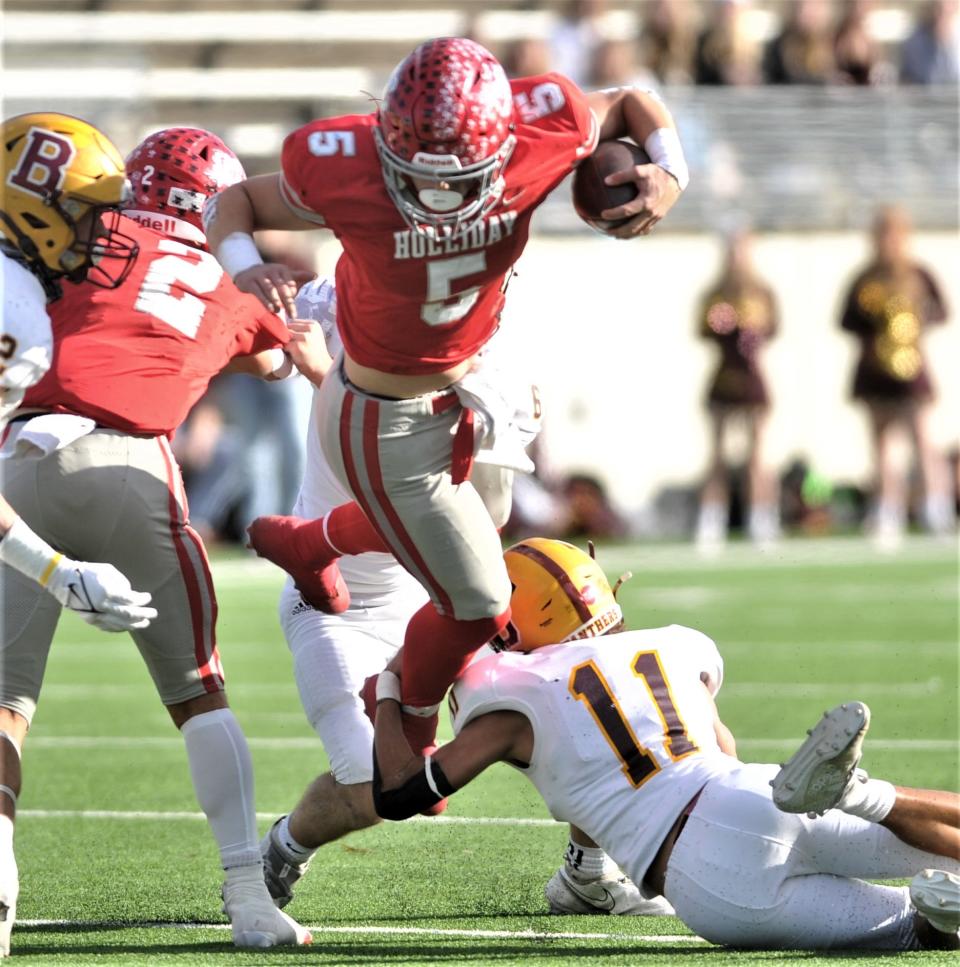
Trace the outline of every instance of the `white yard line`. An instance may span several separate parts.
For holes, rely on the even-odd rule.
[[[104,750],[150,748],[155,749],[182,749],[183,741],[178,735],[129,737],[121,736],[64,736],[39,735],[28,738],[26,746],[29,750],[46,749],[97,749]],[[878,751],[948,751],[960,747],[956,739],[919,738],[915,739],[883,739],[871,737],[868,741],[870,749]],[[252,749],[275,750],[320,750],[320,740],[314,737],[248,738],[248,744]],[[782,738],[737,738],[737,744],[756,748],[789,748],[798,745],[802,736],[791,736]]]
[[[911,535],[896,553],[880,554],[870,541],[862,538],[825,538],[784,540],[769,550],[760,550],[748,543],[732,543],[715,558],[703,558],[691,543],[609,545],[598,548],[598,555],[607,572],[624,567],[649,571],[699,570],[743,570],[803,566],[882,566],[921,562],[950,564],[956,567],[956,543],[951,541],[941,541],[920,535]],[[217,586],[282,585],[285,575],[267,561],[251,557],[214,560],[211,565]]]
[[[869,692],[870,696],[890,695],[908,697],[921,697],[939,693],[944,687],[944,682],[938,675],[921,682],[846,682],[837,680],[825,682],[737,682],[724,685],[721,698],[733,698],[775,695],[779,699],[813,698],[823,694],[832,694],[842,686],[851,696]],[[89,684],[51,683],[44,688],[44,697],[61,699],[82,699],[139,698],[147,694],[142,683]],[[297,694],[295,685],[292,681],[288,683],[230,683],[230,694],[283,698]]]
[[[22,808],[17,811],[18,818],[45,819],[77,819],[139,821],[143,820],[166,821],[205,821],[205,815],[198,811],[103,810],[36,809]],[[441,815],[436,817],[415,816],[406,821],[438,825],[498,826],[528,827],[550,827],[563,825],[552,819],[546,818],[501,817],[474,817]],[[276,818],[277,812],[257,812],[257,820],[266,821]]]
[[[471,938],[543,940],[575,939],[659,943],[657,942],[706,943],[702,938],[692,935],[639,935],[560,931],[552,932],[525,930],[520,931],[392,926],[335,926],[302,924],[314,934],[445,936]],[[115,929],[197,929],[227,931],[231,929],[228,924],[195,922],[119,921],[79,921],[48,919],[17,920],[17,926],[58,927],[110,930]]]
[[[871,698],[882,695],[909,697],[922,697],[937,694],[943,690],[944,684],[940,677],[932,677],[923,682],[875,682],[847,683],[835,681],[802,683],[738,682],[725,685],[722,690],[721,699],[767,697],[773,695],[777,700],[813,698],[826,693],[834,693],[839,687],[853,695],[869,693]]]

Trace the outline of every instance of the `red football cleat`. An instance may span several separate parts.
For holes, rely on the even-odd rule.
[[[283,516],[263,516],[258,518],[248,527],[249,545],[258,555],[267,559],[289,574],[306,602],[313,608],[328,614],[340,614],[348,608],[350,603],[350,591],[341,575],[335,558],[327,562],[305,559],[296,534],[297,529],[307,523],[298,518]]]

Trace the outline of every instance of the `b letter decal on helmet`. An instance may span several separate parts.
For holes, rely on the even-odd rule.
[[[32,126],[26,134],[27,144],[16,167],[8,175],[6,183],[44,198],[63,187],[69,164],[77,153],[72,142],[66,137],[51,131]]]

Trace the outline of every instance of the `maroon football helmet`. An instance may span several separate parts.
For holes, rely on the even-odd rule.
[[[151,134],[132,151],[126,160],[126,170],[133,187],[134,199],[127,214],[142,223],[158,227],[163,233],[194,244],[204,245],[206,241],[201,218],[203,206],[207,199],[228,186],[244,180],[245,174],[237,156],[218,136],[204,129],[182,127],[165,129]]]
[[[388,192],[409,225],[418,231],[430,226],[457,234],[467,231],[496,205],[503,191],[503,170],[515,146],[513,97],[510,84],[498,60],[480,44],[466,38],[441,38],[422,43],[396,68],[386,88],[375,136]]]

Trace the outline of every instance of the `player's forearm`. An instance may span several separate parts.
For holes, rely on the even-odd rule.
[[[402,730],[401,707],[397,701],[384,700],[378,701],[375,725],[374,752],[384,788],[388,789],[400,786],[412,774],[422,768],[423,757],[416,756]]]
[[[596,93],[605,96],[599,111],[594,102],[595,94],[589,95],[600,122],[600,140],[630,136],[638,145],[644,145],[647,139],[654,131],[664,128],[676,130],[676,126],[671,114],[663,102],[653,94],[633,87],[627,87]]]
[[[253,205],[244,183],[239,183],[223,190],[209,199],[204,207],[203,222],[208,245],[211,251],[216,253],[226,238],[233,233],[250,234],[256,229]]]
[[[0,496],[0,540],[6,534],[16,519],[17,515],[12,506],[8,503],[6,499]]]

